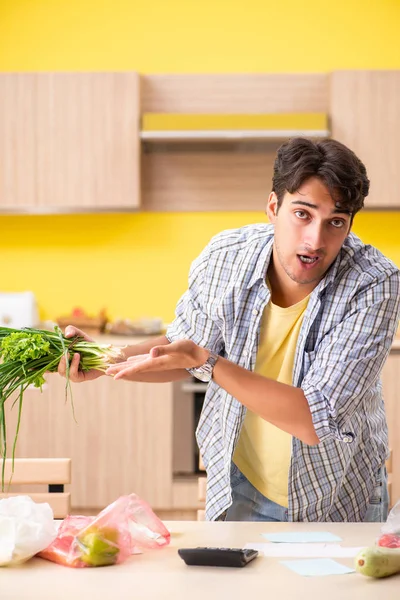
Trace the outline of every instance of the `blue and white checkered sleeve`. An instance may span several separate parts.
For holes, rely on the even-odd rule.
[[[390,349],[396,330],[399,318],[400,285],[399,280],[399,273],[395,272],[381,281],[360,291],[351,302],[345,318],[328,334],[323,339],[313,356],[309,357],[311,365],[303,380],[301,386],[309,404],[315,429],[320,441],[333,437],[341,441],[349,441],[349,435],[353,438],[357,436],[357,431],[350,431],[356,421],[351,418],[359,409],[368,391],[375,383],[379,376]]]
[[[187,290],[183,295],[178,302],[175,313],[175,319],[167,329],[166,336],[170,342],[176,341],[180,339],[190,339],[199,345],[219,353],[223,346],[222,334],[220,330],[207,312],[207,305],[213,300],[208,298],[210,287],[206,280],[207,276],[207,269],[209,264],[210,244],[203,251],[193,262],[190,269],[189,278],[189,285]],[[213,276],[218,277],[218,274],[214,273]]]

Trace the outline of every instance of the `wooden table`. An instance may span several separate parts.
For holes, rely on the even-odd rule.
[[[132,557],[121,565],[99,568],[71,569],[37,558],[32,559],[20,567],[0,569],[0,600],[109,600],[124,599],[145,600],[149,599],[230,600],[234,599],[291,600],[398,600],[400,596],[400,575],[378,581],[355,573],[346,575],[308,578],[297,575],[281,564],[279,558],[258,558],[243,569],[206,567],[187,567],[177,553],[177,548],[199,546],[240,547],[249,542],[263,541],[259,533],[291,531],[329,531],[340,536],[344,546],[362,546],[372,544],[379,533],[380,524],[284,523],[264,523],[184,522],[175,521],[165,523],[172,532],[171,543],[168,547]],[[350,566],[354,563],[351,559],[336,559],[342,563]]]

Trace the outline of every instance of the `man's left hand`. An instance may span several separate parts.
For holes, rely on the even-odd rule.
[[[110,375],[117,379],[134,379],[133,375],[141,373],[166,371],[170,370],[194,368],[203,365],[209,357],[209,351],[199,346],[190,340],[180,340],[166,345],[153,347],[148,354],[140,355],[131,357],[125,362],[118,363],[109,367],[106,372],[106,375]]]

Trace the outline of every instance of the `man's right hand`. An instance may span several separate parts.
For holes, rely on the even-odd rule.
[[[84,372],[79,370],[80,354],[75,352],[69,366],[69,378],[71,382],[79,383],[96,379],[102,375],[102,372],[94,369]],[[91,342],[95,341],[85,333],[74,326],[67,326],[65,330],[65,337],[70,338],[77,336],[82,338],[87,341]],[[66,363],[65,356],[61,358],[58,368],[58,372],[61,376],[66,377]]]

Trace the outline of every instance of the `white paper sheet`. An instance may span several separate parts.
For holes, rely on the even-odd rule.
[[[298,574],[304,576],[310,577],[315,576],[342,575],[356,572],[352,567],[348,567],[328,558],[328,559],[299,560],[297,561],[282,561],[281,563]]]
[[[269,557],[299,557],[303,558],[307,557],[312,558],[322,557],[327,558],[332,558],[355,557],[363,547],[343,547],[338,544],[326,544],[312,543],[308,544],[302,543],[287,543],[283,544],[269,543],[248,543],[243,547],[257,550],[263,555]]]
[[[314,542],[318,543],[335,542],[342,542],[341,538],[329,532],[317,531],[292,531],[294,532],[271,533],[262,533],[261,535],[271,542],[278,543],[307,543]]]

